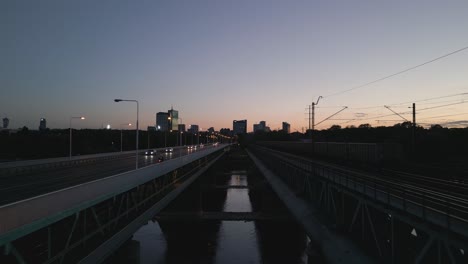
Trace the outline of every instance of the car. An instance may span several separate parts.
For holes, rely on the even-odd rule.
[[[145,155],[155,155],[157,153],[156,150],[152,149],[149,149],[145,151]]]
[[[173,148],[171,147],[169,147],[165,149],[165,152],[173,152]]]

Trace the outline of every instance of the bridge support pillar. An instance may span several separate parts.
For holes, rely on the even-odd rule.
[[[321,250],[319,246],[311,241],[309,241],[309,242],[306,249],[307,259],[307,264],[312,264],[325,262],[325,260],[322,254],[321,255]]]

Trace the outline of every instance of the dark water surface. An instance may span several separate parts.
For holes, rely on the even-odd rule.
[[[108,263],[165,263],[169,264],[196,263],[218,264],[223,263],[247,263],[251,264],[264,263],[285,263],[290,264],[313,263],[305,253],[308,239],[301,227],[293,221],[225,221],[214,220],[204,221],[162,221],[151,220],[134,234],[132,239],[122,246],[114,256],[108,259]],[[163,211],[170,212],[198,212],[202,211],[233,212],[254,212],[261,211],[284,216],[289,213],[274,194],[243,151],[235,150],[221,160]],[[231,188],[210,188],[210,186],[227,186],[225,185],[248,186],[252,188],[235,189]]]

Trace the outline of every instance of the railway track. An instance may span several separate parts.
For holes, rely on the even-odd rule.
[[[330,180],[334,181],[346,186],[359,185],[369,189],[373,192],[390,196],[425,208],[429,211],[433,211],[442,214],[448,215],[468,223],[468,187],[464,184],[458,184],[451,181],[439,179],[398,171],[387,170],[380,173],[363,171],[334,164],[321,161],[317,161],[287,153],[271,149],[260,147],[277,158],[286,162],[296,169],[303,170],[324,177],[330,177]],[[344,180],[336,180],[337,176]]]

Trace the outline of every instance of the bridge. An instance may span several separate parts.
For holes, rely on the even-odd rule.
[[[208,145],[191,151],[180,147],[167,154],[162,148],[156,156],[139,155],[138,160],[140,168],[136,171],[134,152],[112,153],[75,157],[0,164],[0,263],[101,263],[125,242],[142,225],[150,219],[169,221],[205,221],[216,220],[237,221],[291,221],[288,217],[260,213],[172,212],[160,213],[164,208],[230,149],[230,145]],[[311,159],[259,146],[249,146],[248,153],[273,189],[288,208],[295,220],[301,224],[311,241],[310,247],[321,251],[329,262],[334,263],[468,263],[468,199],[464,184],[409,177],[397,173],[363,171]],[[238,188],[252,188],[252,186],[237,185],[233,186],[214,185],[204,187],[215,189]],[[163,162],[159,162],[158,156],[166,157]]]

